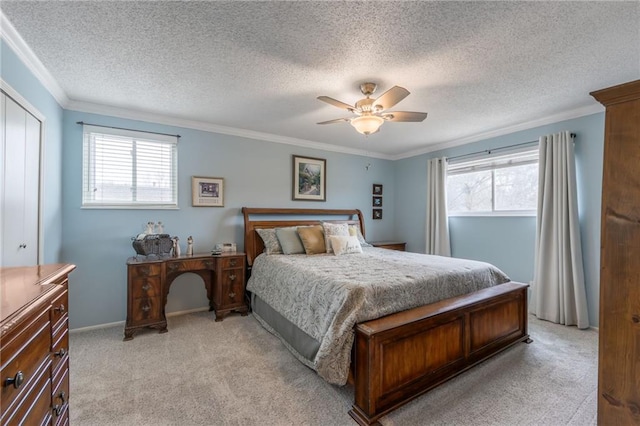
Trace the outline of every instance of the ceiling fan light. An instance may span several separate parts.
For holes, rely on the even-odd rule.
[[[381,117],[372,115],[365,115],[357,117],[350,120],[350,124],[360,133],[366,136],[377,132],[385,120]]]

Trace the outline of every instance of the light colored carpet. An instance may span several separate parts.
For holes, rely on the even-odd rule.
[[[253,317],[230,316],[217,324],[212,313],[200,312],[169,318],[169,332],[161,335],[152,330],[139,332],[133,341],[123,342],[122,327],[72,333],[70,337],[71,425],[356,425],[347,413],[351,406],[353,395],[351,388],[329,385],[295,359],[276,338],[261,327]],[[522,343],[481,364],[381,419],[384,426],[399,425],[596,425],[597,367],[597,332],[556,325],[530,317],[530,334],[535,342],[529,345]]]

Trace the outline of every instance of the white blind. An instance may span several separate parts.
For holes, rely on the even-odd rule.
[[[457,162],[450,162],[448,165],[448,175],[454,175],[486,170],[493,170],[508,167],[512,167],[521,165],[537,163],[539,155],[537,146],[519,150],[516,152],[511,152],[503,154],[485,155],[481,158],[470,159]]]
[[[139,208],[177,208],[177,137],[141,132],[84,125],[83,158],[83,190],[82,203],[83,207]]]

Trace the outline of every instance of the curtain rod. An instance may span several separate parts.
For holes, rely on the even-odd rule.
[[[120,127],[108,126],[89,123],[86,123],[82,121],[80,121],[75,124],[86,125],[88,125],[98,127],[115,129],[122,130],[141,132],[160,135],[178,137],[176,138],[181,138],[181,135],[177,134],[170,134],[157,132],[147,131],[143,131],[135,129],[124,128]]]
[[[507,146],[490,149],[469,153],[451,157],[448,157],[447,160],[448,161],[469,156],[485,153],[490,155],[494,151],[496,151],[516,147],[520,146],[527,145],[539,142],[538,140],[533,140],[535,141],[530,141],[516,144]],[[571,138],[575,138],[576,134],[574,133],[570,133]]]

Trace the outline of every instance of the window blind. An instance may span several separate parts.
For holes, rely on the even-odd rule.
[[[83,188],[82,207],[141,208],[177,208],[177,137],[118,129],[105,129],[97,126],[83,125]]]
[[[537,147],[530,147],[525,149],[503,154],[490,155],[468,160],[463,160],[459,162],[453,162],[448,165],[448,175],[452,175],[468,173],[487,170],[493,170],[508,167],[537,163],[539,155]]]

